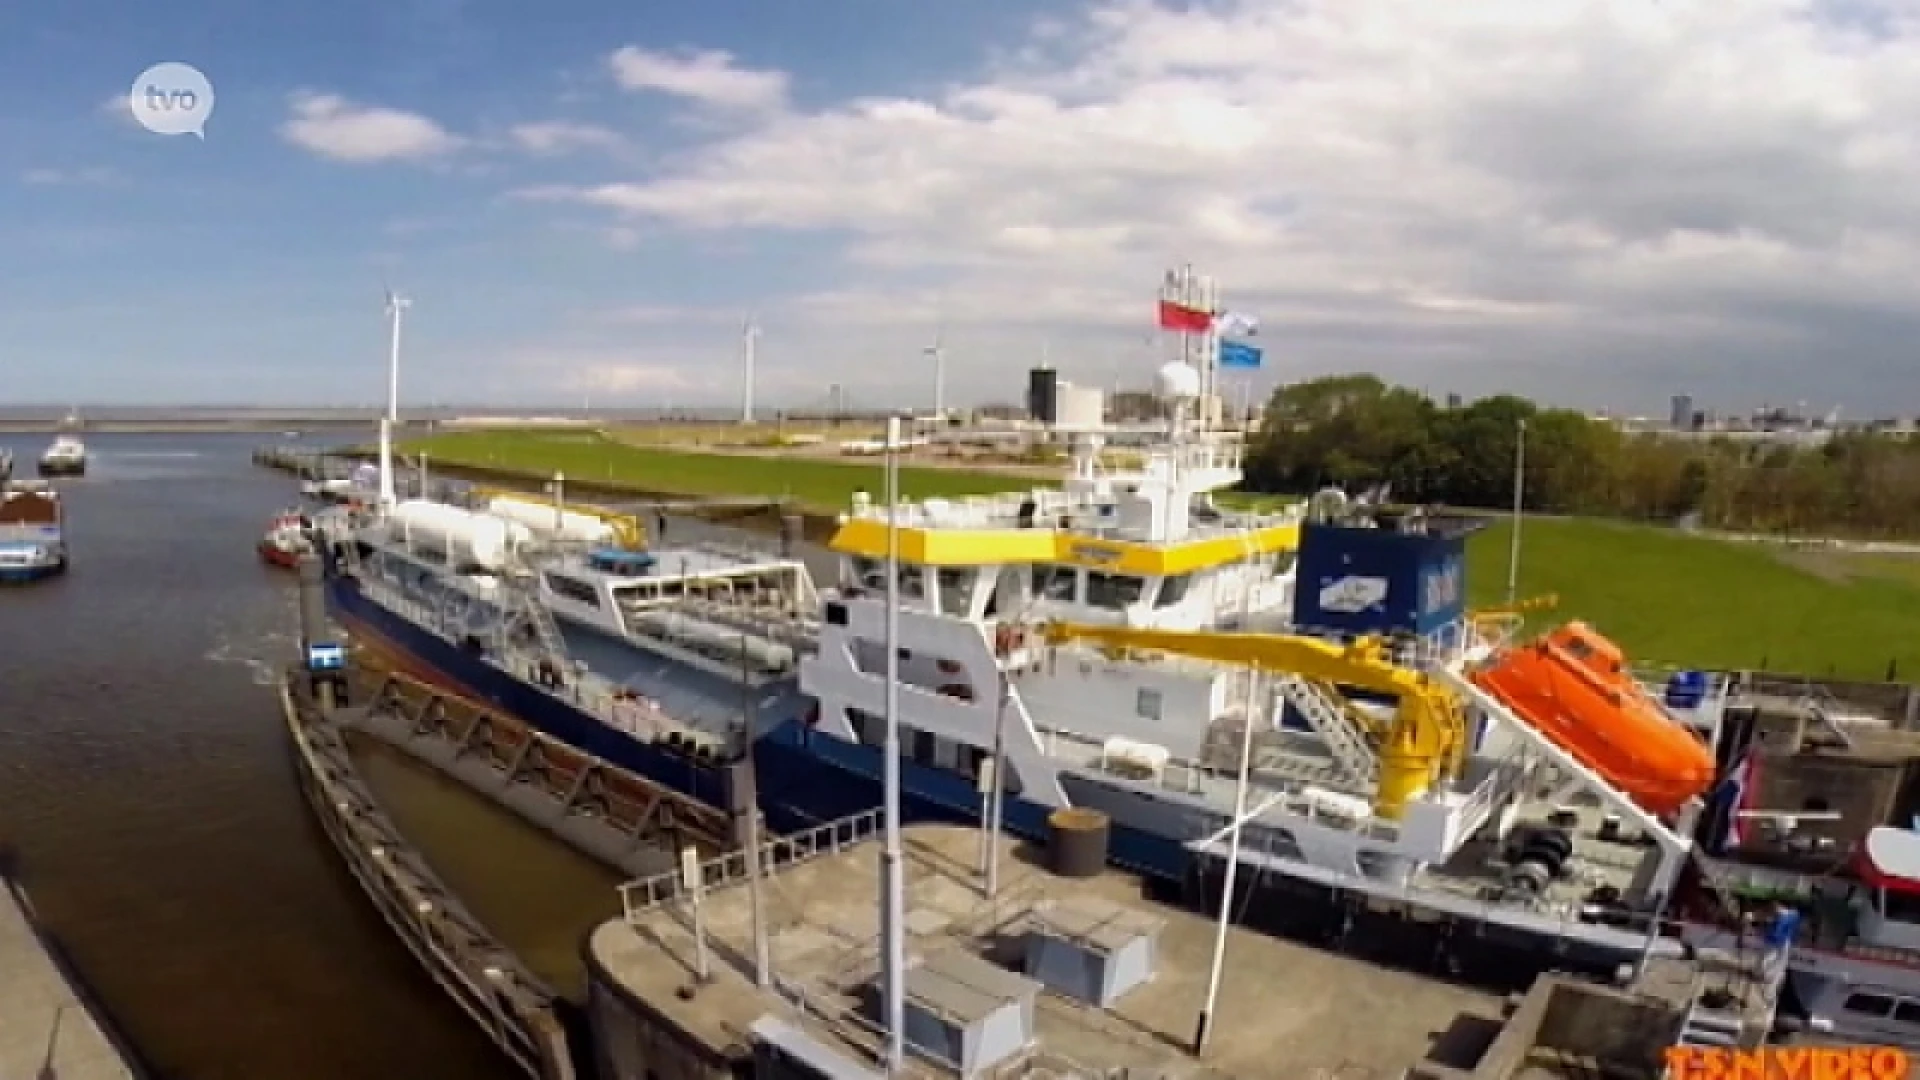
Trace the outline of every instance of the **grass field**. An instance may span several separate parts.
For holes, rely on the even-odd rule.
[[[1920,677],[1920,558],[1797,551],[1594,520],[1532,519],[1525,523],[1518,595],[1557,594],[1559,606],[1531,618],[1536,627],[1570,618],[1583,618],[1622,645],[1636,663],[1781,670],[1866,679]],[[878,460],[843,461],[717,453],[634,445],[587,433],[485,431],[447,434],[407,443],[407,449],[424,449],[433,461],[547,476],[558,470],[573,479],[676,495],[783,496],[821,513],[842,511],[856,488],[878,493],[882,480]],[[950,497],[1019,489],[1033,482],[1016,476],[951,469],[902,467],[902,487],[908,498]],[[1503,518],[1469,542],[1470,601],[1477,606],[1498,606],[1504,601],[1510,534]],[[1222,501],[1267,506],[1286,500],[1255,496]]]
[[[879,438],[885,428],[881,424],[850,422],[834,425],[823,422],[769,423],[748,426],[737,423],[663,423],[617,427],[607,433],[620,442],[652,446],[775,445],[783,440],[816,439],[832,442]]]
[[[589,433],[478,431],[438,435],[405,443],[406,452],[424,451],[431,461],[544,477],[559,472],[576,481],[625,487],[644,492],[688,496],[719,495],[785,497],[808,509],[830,513],[845,510],[852,492],[862,488],[878,496],[883,482],[879,459],[844,461],[800,457],[718,453],[635,445]],[[901,490],[907,498],[951,497],[1022,489],[1033,481],[1007,475],[954,469],[901,467]]]
[[[1890,662],[1901,680],[1920,676],[1920,559],[1823,553],[1817,565],[1783,550],[1649,528],[1588,520],[1529,520],[1524,525],[1518,595],[1558,594],[1558,608],[1534,616],[1533,624],[1574,617],[1584,619],[1622,645],[1636,663],[1760,668],[1866,679],[1885,678]],[[1511,532],[1503,520],[1473,538],[1468,549],[1471,603],[1497,607],[1504,600]]]

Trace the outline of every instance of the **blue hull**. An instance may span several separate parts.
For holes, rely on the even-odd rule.
[[[728,805],[725,775],[607,726],[566,699],[512,675],[401,618],[365,597],[349,577],[331,576],[326,590],[331,613],[351,633],[384,649],[419,676],[485,702],[567,744],[715,807]],[[780,721],[753,746],[760,807],[776,831],[794,831],[872,810],[883,802],[881,750],[814,733],[802,715]],[[902,760],[901,810],[904,820],[976,824],[983,818],[983,799],[967,776]],[[1180,842],[1116,825],[1111,838],[1113,861],[1160,878],[1183,881],[1192,863]],[[1049,807],[1009,795],[1002,809],[1007,831],[1035,841],[1044,838]]]
[[[729,805],[726,774],[608,727],[567,700],[508,673],[367,600],[351,578],[328,575],[327,597],[331,613],[348,631],[409,669],[411,674],[485,702],[559,740],[680,793],[722,809]],[[803,715],[773,724],[753,747],[760,810],[774,832],[792,832],[872,810],[883,803],[881,750],[814,732]],[[1557,967],[1609,972],[1631,954],[1566,942],[1547,943],[1538,935],[1481,924],[1449,937],[1454,954],[1471,957],[1469,982],[1524,986],[1534,971]],[[1322,938],[1341,925],[1338,940],[1347,941],[1358,910],[1345,891],[1269,873],[1241,878],[1243,921],[1284,936]],[[1207,870],[1179,839],[1112,822],[1109,861],[1144,876],[1163,899],[1198,898],[1218,894],[1217,863]],[[901,760],[901,814],[904,821],[976,825],[984,818],[984,800],[968,776]],[[1358,915],[1386,941],[1411,932],[1416,941],[1406,955],[1368,957],[1393,966],[1419,967],[1432,950],[1432,930],[1394,917]],[[1010,795],[1002,805],[1005,831],[1027,840],[1044,842],[1050,807]],[[1360,931],[1354,940],[1367,940],[1372,932]]]
[[[66,572],[66,565],[62,563],[25,567],[10,567],[0,568],[0,584],[22,584],[34,582],[61,575]]]

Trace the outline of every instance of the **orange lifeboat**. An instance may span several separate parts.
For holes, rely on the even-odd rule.
[[[1685,728],[1671,720],[1632,678],[1620,648],[1582,622],[1567,623],[1539,640],[1506,650],[1470,676],[1471,680],[1646,810],[1658,814],[1671,814],[1712,786],[1715,768],[1712,751]]]

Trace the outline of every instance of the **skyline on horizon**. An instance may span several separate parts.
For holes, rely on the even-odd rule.
[[[360,404],[385,398],[385,289],[408,295],[402,399],[490,408],[733,408],[741,398],[741,326],[758,322],[757,409],[822,409],[835,382],[857,407],[928,407],[934,395],[927,345],[944,343],[949,404],[1019,401],[1026,369],[1048,360],[1071,382],[1142,388],[1174,349],[1152,320],[1161,275],[1185,262],[1219,279],[1225,306],[1258,316],[1265,360],[1250,397],[1285,381],[1360,370],[1440,396],[1507,392],[1590,411],[1661,416],[1674,393],[1727,413],[1787,402],[1856,419],[1919,413],[1920,237],[1920,10],[1894,0],[1533,0],[1446,7],[1405,0],[996,0],[908,9],[876,0],[818,0],[804,9],[736,0],[635,12],[609,0],[574,0],[554,19],[501,0],[349,0],[318,11],[209,0],[161,11],[77,0],[23,17],[0,47],[0,84],[19,105],[0,119],[2,397],[54,407],[156,404]],[[135,76],[162,60],[193,64],[215,91],[204,139],[141,130],[128,100]]]

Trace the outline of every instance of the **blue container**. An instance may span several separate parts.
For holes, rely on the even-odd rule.
[[[1422,534],[1404,534],[1384,529],[1359,528],[1317,523],[1304,525],[1299,548],[1293,613],[1295,625],[1315,631],[1333,631],[1356,634],[1429,633],[1461,618],[1465,607],[1465,530]]]
[[[1700,707],[1706,699],[1709,682],[1707,673],[1696,670],[1678,671],[1670,676],[1663,699],[1667,707],[1674,709],[1692,709]]]

